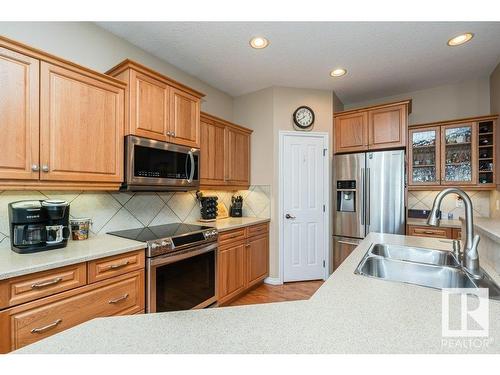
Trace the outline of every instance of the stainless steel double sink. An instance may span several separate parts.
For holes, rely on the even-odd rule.
[[[396,245],[380,244],[373,244],[369,249],[354,273],[361,275],[390,281],[394,281],[418,285],[426,287],[441,289],[448,288],[488,288],[490,299],[500,300],[500,287],[483,271],[484,277],[480,280],[474,280],[463,270],[453,253],[448,251]]]

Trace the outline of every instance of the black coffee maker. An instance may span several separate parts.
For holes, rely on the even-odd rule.
[[[61,200],[26,200],[9,203],[8,207],[11,245],[11,249],[19,254],[31,253],[60,248],[66,247],[70,232],[69,227],[69,214],[70,208],[68,202]]]

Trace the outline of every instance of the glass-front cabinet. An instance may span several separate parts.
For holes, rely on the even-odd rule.
[[[442,185],[463,185],[476,184],[477,178],[475,174],[476,170],[476,137],[475,129],[473,124],[461,124],[459,125],[449,125],[441,127],[441,168],[442,172],[441,181]]]
[[[440,127],[429,127],[410,130],[409,135],[410,144],[409,151],[409,175],[410,185],[440,185],[440,165],[439,161],[440,143]]]
[[[496,188],[496,135],[497,115],[493,115],[422,125],[415,125],[409,128],[408,147],[408,182],[409,190],[416,190],[437,189],[441,186],[453,186],[462,187],[473,190],[487,190]]]

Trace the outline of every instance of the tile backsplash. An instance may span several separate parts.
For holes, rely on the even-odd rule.
[[[431,209],[435,198],[439,191],[408,191],[408,209],[429,210]],[[473,206],[473,212],[474,216],[485,217],[490,217],[490,192],[486,191],[467,191],[466,193],[470,196]],[[457,196],[453,194],[449,194],[444,198],[441,206],[442,216],[443,219],[447,219],[449,213],[453,214],[453,219],[459,219],[459,217],[465,215],[465,211],[464,207],[456,207]]]
[[[13,201],[31,199],[52,199],[57,198],[67,200],[70,204],[70,217],[90,217],[93,222],[91,230],[93,235],[100,234],[115,230],[134,228],[151,225],[157,225],[178,222],[191,222],[200,219],[200,211],[195,192],[163,192],[153,193],[111,192],[76,192],[42,191],[2,191],[0,195],[0,243],[1,247],[8,243],[9,226],[7,204]],[[267,218],[271,218],[270,205],[271,190],[269,185],[252,185],[249,189],[236,192],[218,191],[204,191],[204,195],[217,195],[229,210],[232,194],[239,194],[244,198],[243,215],[248,216]]]

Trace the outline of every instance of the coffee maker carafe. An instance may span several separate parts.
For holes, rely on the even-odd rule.
[[[8,207],[11,244],[11,249],[20,254],[37,252],[66,247],[69,234],[69,203],[62,200],[26,200],[9,203]]]

